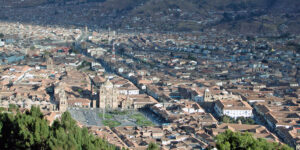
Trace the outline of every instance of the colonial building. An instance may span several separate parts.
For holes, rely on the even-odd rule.
[[[108,79],[103,85],[101,85],[99,92],[99,108],[104,109],[117,109],[119,104],[119,100],[118,99],[119,95],[119,91],[118,90]]]
[[[134,89],[131,85],[127,92],[121,92],[125,90],[123,87],[118,86],[118,84],[113,84],[113,82],[109,80],[107,80],[100,86],[99,93],[99,99],[96,104],[99,108],[104,109],[138,109],[150,104],[156,103],[156,101],[152,98],[144,94],[138,94],[139,92],[137,88],[135,87]],[[93,102],[93,107],[95,107],[95,105]],[[131,92],[131,90],[133,91],[135,92]]]
[[[247,102],[240,100],[217,100],[215,104],[214,109],[217,115],[220,116],[226,115],[232,118],[245,117],[253,117],[252,108]]]

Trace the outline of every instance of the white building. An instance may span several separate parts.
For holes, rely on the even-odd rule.
[[[204,110],[203,109],[199,109],[184,107],[186,108],[182,108],[183,111],[190,114],[195,113],[204,113]]]
[[[0,47],[1,47],[5,46],[5,42],[4,41],[0,39]]]
[[[218,116],[222,116],[226,115],[232,118],[245,117],[253,117],[252,108],[247,102],[240,100],[219,100],[217,101],[216,102],[214,108],[215,111]]]
[[[139,93],[139,89],[135,87],[128,87],[130,88],[126,87],[122,87],[120,88],[119,89],[119,93],[125,95],[138,95]]]

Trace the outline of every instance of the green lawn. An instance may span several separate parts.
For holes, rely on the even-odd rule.
[[[113,115],[105,113],[104,117],[106,118],[104,119],[112,119],[113,117]],[[99,117],[102,118],[103,117],[103,113],[99,113]]]
[[[101,123],[103,123],[103,125],[111,127],[116,127],[120,125],[121,125],[121,123],[117,121],[111,120],[105,120]]]
[[[136,124],[139,126],[151,126],[154,124],[146,118],[141,114],[134,114],[129,117],[136,120]]]
[[[130,111],[124,110],[125,111],[115,110],[111,110],[113,111],[109,111],[103,116],[106,118],[102,119],[103,115],[103,113],[99,113],[98,115],[103,121],[103,125],[111,127],[116,127],[120,125],[121,125],[121,121],[116,119],[119,118],[129,118],[133,119],[132,121],[138,126],[153,126],[154,124],[150,121],[142,114],[138,112],[133,112],[133,115]]]
[[[138,120],[138,119],[141,120],[145,120],[146,118],[141,114],[134,114],[130,116],[130,118]]]
[[[121,111],[117,110],[113,110],[113,111],[108,112],[114,115],[127,115],[128,113],[128,111],[126,110]]]

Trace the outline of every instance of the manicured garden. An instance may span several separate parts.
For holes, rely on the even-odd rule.
[[[136,124],[139,126],[151,126],[154,124],[152,122],[147,119],[144,115],[140,114],[134,114],[129,117],[136,120]]]
[[[104,126],[115,127],[123,125],[128,125],[145,126],[153,126],[154,124],[149,120],[141,113],[137,111],[129,110],[110,110],[112,111],[107,111],[104,115],[104,120],[103,117],[103,113],[99,113],[98,116],[99,118],[103,119],[102,122],[102,123]]]

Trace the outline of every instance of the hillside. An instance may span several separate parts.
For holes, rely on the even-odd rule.
[[[44,119],[43,115],[40,111],[40,108],[32,107],[30,111],[26,111],[24,114],[20,113],[18,109],[12,108],[11,112],[6,112],[2,107],[0,114],[0,149],[4,150],[9,149],[19,150],[20,149],[32,149],[55,150],[76,150],[74,149],[83,150],[116,150],[120,148],[118,148],[104,140],[96,137],[88,132],[88,128],[81,128],[77,126],[76,121],[72,119],[70,113],[68,112],[63,113],[60,120],[55,120],[53,124],[50,127],[48,122]]]
[[[159,31],[204,31],[214,29],[227,32],[246,33],[250,34],[255,33],[267,34],[300,33],[299,25],[300,17],[300,1],[294,0],[245,0],[241,1],[231,0],[139,0],[31,0],[21,1],[8,0],[0,2],[1,9],[0,18],[2,20],[26,22],[43,24],[80,25],[86,25],[105,28],[110,27],[120,29],[129,29],[142,30],[149,29]]]

